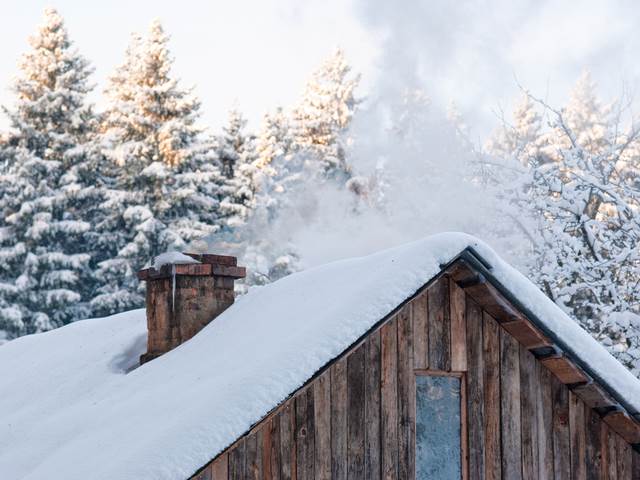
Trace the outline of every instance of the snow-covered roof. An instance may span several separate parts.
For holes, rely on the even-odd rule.
[[[252,290],[189,341],[170,352],[138,368],[134,368],[146,346],[146,323],[144,309],[100,319],[81,321],[50,332],[20,338],[0,346],[0,470],[4,478],[23,479],[59,478],[70,479],[185,479],[221,451],[318,371],[441,271],[441,267],[469,246],[492,265],[491,273],[552,332],[560,338],[636,410],[640,410],[640,381],[518,272],[502,261],[489,247],[469,235],[444,233],[368,256],[335,262],[290,276],[272,284]]]

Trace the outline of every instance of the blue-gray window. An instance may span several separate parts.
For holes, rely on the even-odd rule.
[[[453,376],[441,376],[420,375],[416,376],[416,480],[461,480],[461,378]]]

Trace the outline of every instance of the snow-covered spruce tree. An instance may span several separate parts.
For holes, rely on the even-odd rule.
[[[273,113],[268,113],[264,117],[255,142],[255,156],[252,173],[255,192],[250,221],[235,230],[235,236],[241,239],[239,253],[247,266],[249,275],[244,284],[249,285],[262,285],[279,279],[299,269],[299,259],[295,248],[283,233],[274,233],[287,231],[282,226],[283,218],[291,208],[290,202],[295,200],[297,191],[304,187],[302,168],[304,163],[301,156],[294,153],[293,146],[293,138],[289,118],[280,107]]]
[[[171,76],[172,59],[167,46],[169,39],[158,22],[154,21],[146,38],[134,35],[123,63],[111,78],[106,92],[110,102],[104,119],[102,140],[105,154],[120,167],[116,185],[109,192],[97,228],[110,240],[103,245],[102,257],[97,274],[102,284],[92,304],[95,314],[106,314],[142,305],[142,294],[135,273],[154,256],[171,249],[184,249],[187,244],[201,239],[219,229],[218,204],[219,191],[224,182],[216,162],[212,147],[200,139],[201,131],[196,124],[200,104],[188,90],[183,90]]]
[[[293,133],[290,120],[281,107],[274,112],[265,114],[256,141],[256,182],[258,190],[256,196],[256,214],[266,215],[266,220],[271,219],[283,208],[283,203],[288,198],[287,194],[302,182],[304,163],[301,154],[295,150]]]
[[[603,343],[633,370],[639,371],[640,361],[632,325],[614,325],[616,318],[626,318],[623,312],[640,312],[640,300],[637,294],[640,276],[640,190],[637,182],[640,157],[636,154],[640,130],[633,126],[625,129],[620,122],[621,114],[609,115],[608,110],[599,108],[592,87],[587,95],[583,76],[572,96],[569,105],[561,111],[554,110],[538,101],[547,111],[552,121],[549,130],[515,140],[511,153],[517,163],[526,167],[520,176],[511,176],[506,191],[511,205],[517,205],[520,217],[526,223],[533,253],[529,274],[544,291]]]
[[[294,138],[297,149],[312,162],[323,176],[343,182],[350,178],[351,168],[347,160],[348,131],[359,102],[354,94],[361,76],[351,74],[351,69],[341,49],[337,49],[313,74],[305,87],[302,98],[293,111]]]
[[[274,113],[268,113],[264,115],[259,132],[256,139],[256,166],[261,169],[270,166],[279,159],[290,155],[292,151],[293,139],[290,122],[282,107],[277,107]]]
[[[225,183],[221,190],[220,214],[224,221],[224,226],[228,234],[246,222],[254,206],[254,197],[256,189],[256,175],[255,140],[253,136],[246,133],[246,120],[237,108],[232,108],[229,113],[227,124],[223,128],[223,132],[218,141],[217,157],[223,174],[225,178]]]
[[[96,119],[85,97],[90,89],[88,78],[91,72],[88,62],[74,50],[61,17],[54,9],[46,9],[43,23],[30,41],[32,49],[23,56],[18,77],[13,88],[17,98],[14,108],[6,111],[12,124],[4,150],[6,166],[0,179],[2,192],[2,222],[0,275],[2,279],[0,290],[0,328],[8,331],[10,336],[47,330],[87,316],[89,312],[87,303],[93,288],[90,263],[94,247],[84,239],[90,228],[90,219],[101,194],[98,181],[100,160],[94,141]]]

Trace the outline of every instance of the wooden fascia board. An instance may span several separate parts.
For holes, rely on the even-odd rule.
[[[495,317],[504,329],[509,331],[509,323],[521,331],[526,321],[526,334],[509,332],[527,348],[554,374],[588,405],[597,410],[605,418],[615,413],[608,423],[615,429],[615,424],[625,431],[617,432],[636,448],[640,450],[640,438],[636,437],[636,431],[640,432],[640,413],[631,408],[625,400],[601,378],[595,374],[588,364],[568,348],[564,341],[552,332],[503,285],[491,274],[491,265],[472,248],[468,247],[449,263],[441,266],[443,272],[447,274],[485,310],[500,308],[505,308]],[[532,331],[536,333],[532,337],[528,336]],[[541,341],[537,344],[538,334]]]

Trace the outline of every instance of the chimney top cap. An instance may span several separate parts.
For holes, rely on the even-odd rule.
[[[139,271],[138,276],[139,280],[152,280],[170,277],[175,275],[182,276],[214,276],[229,277],[235,279],[244,278],[247,270],[243,267],[237,267],[237,257],[211,254],[207,254],[185,253],[185,255],[194,259],[194,263],[169,263],[162,265],[157,269],[152,266]]]
[[[199,253],[189,253],[185,252],[184,255],[192,258],[204,264],[220,265],[229,266],[237,266],[237,258],[233,256],[229,256],[213,254]]]

